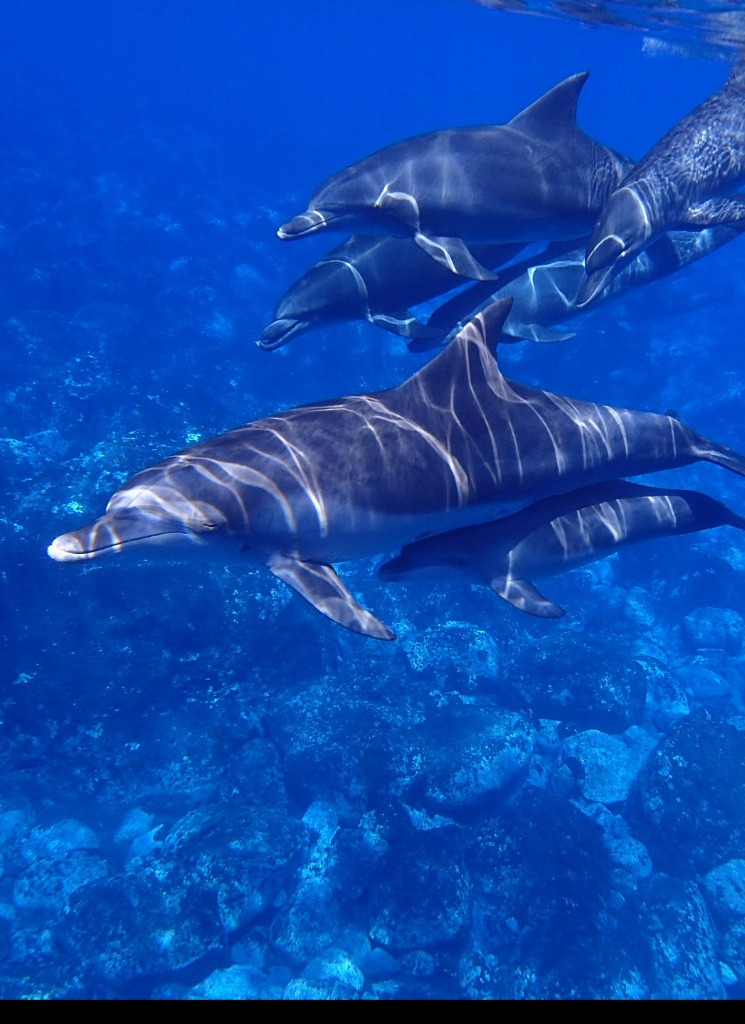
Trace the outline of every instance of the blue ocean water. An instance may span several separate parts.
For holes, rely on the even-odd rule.
[[[54,536],[95,519],[127,477],[193,442],[300,403],[395,386],[432,358],[367,322],[329,324],[268,353],[254,344],[287,288],[343,236],[280,242],[276,233],[331,173],[395,141],[439,128],[504,122],[568,75],[589,71],[577,112],[582,130],[635,160],[725,81],[730,53],[639,29],[512,12],[464,0],[286,0],[281,4],[76,2],[9,4],[0,24],[0,266],[3,383],[2,424],[0,780],[0,999],[291,999],[738,998],[745,994],[745,704],[744,537],[731,527],[640,545],[540,584],[568,615],[555,621],[528,617],[482,587],[440,584],[417,588],[382,582],[374,571],[395,550],[339,567],[348,586],[399,638],[387,644],[352,634],[322,616],[267,572],[228,558],[208,564],[120,558],[84,566],[56,564],[45,553]],[[499,365],[523,384],[595,402],[676,414],[705,436],[744,452],[742,331],[744,242],[737,239],[678,273],[586,312],[571,322],[577,337],[556,345],[500,345]],[[696,488],[744,512],[742,480],[715,466],[701,463],[650,477],[655,486]]]

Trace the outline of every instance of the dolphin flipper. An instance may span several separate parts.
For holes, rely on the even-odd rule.
[[[498,279],[498,274],[488,269],[475,258],[462,238],[455,236],[444,236],[426,235],[418,230],[414,236],[416,243],[432,258],[455,274],[467,278],[483,281],[494,281]]]
[[[442,329],[433,326],[431,327],[416,318],[410,310],[404,309],[379,313],[370,313],[367,318],[373,324],[401,337],[420,339],[442,339],[445,333]]]
[[[526,580],[507,579],[502,576],[491,581],[491,586],[499,596],[518,609],[538,617],[547,618],[558,618],[566,615],[565,610],[555,604],[544,597],[533,584]]]
[[[742,225],[745,220],[745,198],[741,199],[734,197],[717,197],[705,201],[689,208],[685,218],[685,225],[696,228],[703,228],[715,225]]]
[[[565,341],[576,337],[576,332],[563,332],[535,324],[526,324],[518,325],[508,324],[503,332],[516,340],[525,339],[535,342],[544,343],[551,343]]]
[[[287,584],[308,601],[319,611],[335,622],[351,630],[376,639],[389,640],[395,639],[395,634],[369,612],[361,607],[344,585],[332,567],[327,564],[306,562],[290,556],[275,554],[266,563],[273,574]]]

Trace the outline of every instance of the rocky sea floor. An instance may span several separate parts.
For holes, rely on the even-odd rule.
[[[350,635],[320,617],[273,578],[230,565],[114,564],[81,569],[52,564],[44,550],[56,533],[98,513],[124,476],[193,441],[288,404],[397,382],[415,367],[400,342],[365,324],[281,353],[260,353],[252,345],[292,273],[270,227],[281,218],[238,183],[200,171],[215,155],[196,138],[188,172],[162,139],[144,183],[121,154],[146,151],[138,136],[98,159],[55,150],[46,163],[35,143],[0,156],[0,302],[3,374],[8,386],[0,421],[5,506],[0,517],[3,674],[0,714],[0,999],[294,999],[729,998],[745,996],[745,623],[741,614],[745,552],[741,536],[727,529],[629,552],[546,584],[545,591],[570,611],[561,622],[540,623],[509,608],[486,590],[385,587],[366,564],[341,567],[347,583],[400,637],[388,645]],[[715,403],[697,384],[724,340],[703,351],[695,309],[701,274],[665,291],[670,334],[651,320],[638,350],[629,349],[645,299],[601,322],[625,343],[597,358],[617,370],[587,398],[613,402],[628,384],[638,407],[675,407],[700,429],[721,437],[723,417],[741,403],[736,378],[722,364]],[[740,481],[700,467],[669,479],[716,493],[741,511]],[[540,355],[511,355],[527,383],[540,378]]]

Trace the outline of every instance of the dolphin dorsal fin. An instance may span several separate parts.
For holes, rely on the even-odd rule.
[[[458,379],[467,371],[472,388],[478,380],[495,379],[502,376],[495,357],[498,342],[505,321],[512,307],[513,298],[503,298],[492,303],[474,315],[456,334],[446,341],[443,350],[395,389],[402,397],[411,389],[416,389],[417,401],[421,402],[422,392],[431,400],[440,393],[442,388],[450,388],[453,380]]]
[[[577,105],[580,93],[589,76],[589,72],[581,72],[566,79],[555,86],[519,113],[509,122],[509,126],[517,131],[547,140],[557,139],[564,135],[578,131],[576,120]]]

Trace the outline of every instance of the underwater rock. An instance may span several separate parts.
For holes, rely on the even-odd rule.
[[[133,861],[128,873],[88,885],[75,892],[60,927],[60,938],[71,952],[87,962],[111,984],[116,985],[144,976],[181,969],[210,952],[225,949],[233,932],[270,908],[283,890],[294,888],[296,872],[307,852],[307,829],[298,821],[272,808],[209,805],[188,814],[173,826],[159,847],[144,861]]]
[[[745,621],[741,615],[732,608],[700,607],[689,613],[684,620],[684,629],[686,637],[694,649],[711,648],[721,649],[728,654],[735,655],[741,653],[745,636]]]
[[[408,950],[430,949],[462,937],[470,921],[470,880],[463,860],[462,839],[457,830],[441,828],[424,833],[413,831],[404,845],[392,844],[386,862],[385,871],[381,872],[372,891],[369,904],[371,941],[395,955]]]
[[[732,684],[720,670],[724,668],[721,664],[721,659],[709,656],[713,653],[708,651],[709,657],[697,655],[687,660],[675,669],[675,676],[688,695],[698,701],[710,701],[724,696],[732,690]]]
[[[638,950],[642,969],[648,983],[651,999],[726,999],[719,966],[717,935],[702,895],[695,883],[656,874],[644,883],[630,905],[627,926],[634,934],[633,942]]]
[[[391,700],[372,700],[339,683],[335,675],[322,683],[308,684],[267,711],[267,730],[283,756],[285,783],[290,794],[300,800],[348,801],[353,793],[355,802],[363,812],[381,795],[385,795],[396,777],[406,773],[409,753],[407,708]]]
[[[72,894],[82,887],[106,877],[109,871],[106,860],[98,854],[85,850],[72,850],[62,858],[46,858],[35,861],[16,881],[13,888],[13,900],[16,907],[24,909],[45,909],[57,911],[63,910]]]
[[[611,884],[611,864],[599,825],[567,801],[543,789],[525,787],[505,812],[482,828],[472,830],[464,857],[472,881],[474,921],[479,923],[472,936],[475,949],[494,954],[502,965],[523,965],[541,974],[552,968],[569,971],[573,963],[586,964],[588,972],[606,928],[606,904]]]
[[[690,712],[687,695],[683,686],[665,663],[651,654],[636,653],[636,661],[641,665],[647,680],[646,715],[653,727],[661,731],[665,731],[676,721]]]
[[[286,806],[288,799],[285,788],[283,768],[279,754],[274,744],[264,738],[255,738],[247,741],[231,759],[227,766],[220,791],[229,799],[238,799],[245,804],[269,805],[280,807]]]
[[[39,859],[62,859],[73,850],[95,850],[100,846],[99,839],[89,827],[73,819],[65,819],[48,826],[38,826],[32,830],[23,847],[24,858],[30,863]]]
[[[276,978],[242,965],[231,965],[230,967],[215,970],[203,981],[194,986],[185,993],[181,998],[193,1000],[252,1000],[281,999],[287,980],[283,971]]]
[[[441,625],[418,632],[413,631],[401,638],[401,644],[410,667],[417,677],[435,683],[439,689],[469,692],[480,687],[494,688],[498,684],[500,662],[499,649],[493,638],[486,631],[466,622],[447,621]]]
[[[597,650],[597,645],[564,631],[522,650],[503,667],[500,694],[506,706],[527,709],[538,718],[557,719],[573,729],[594,729],[609,733],[618,733],[643,720],[647,691],[647,678],[642,664],[625,650],[612,645],[605,650]]]
[[[745,856],[745,724],[741,719],[724,717],[701,707],[679,721],[646,760],[629,794],[627,817],[633,831],[647,846],[657,869],[687,875],[692,871],[703,874],[725,861]]]
[[[634,730],[629,730],[630,735],[611,735],[595,730],[589,730],[567,738],[563,744],[562,759],[572,759],[577,765],[576,775],[578,788],[586,800],[607,805],[625,801],[630,787],[654,742],[640,735],[633,735]]]
[[[709,898],[713,907],[720,917],[728,919],[745,917],[745,859],[736,858],[715,867],[704,876],[703,882],[705,893]]]
[[[415,789],[421,787],[423,803],[435,811],[456,816],[472,812],[508,788],[523,775],[533,753],[534,731],[519,714],[503,709],[453,703],[444,705],[430,712],[426,725],[419,730],[416,742],[418,748],[423,741],[421,778],[414,784]]]

